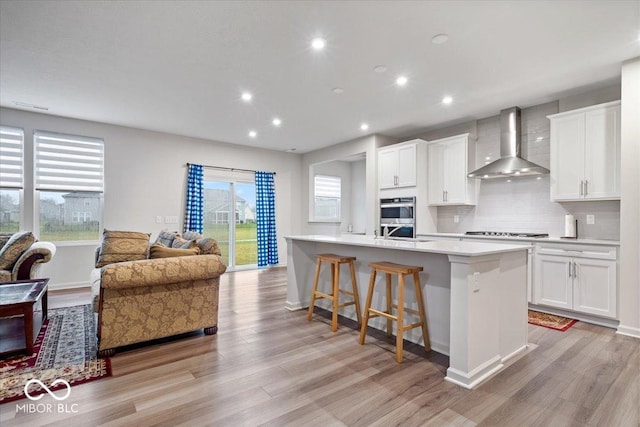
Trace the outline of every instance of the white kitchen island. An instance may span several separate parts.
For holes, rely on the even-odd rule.
[[[387,261],[424,267],[424,271],[420,274],[432,350],[449,355],[449,366],[445,379],[466,388],[471,388],[503,369],[504,361],[527,348],[527,248],[515,245],[477,242],[437,241],[421,242],[377,239],[367,236],[350,235],[334,236],[308,235],[286,237],[288,251],[287,264],[288,275],[286,308],[293,310],[308,307],[315,269],[316,255],[322,253],[332,253],[357,257],[356,272],[362,307],[367,292],[370,270],[368,263],[376,261]],[[408,278],[405,294],[406,304],[416,310],[417,306],[412,280]],[[372,306],[384,307],[384,286],[376,285]],[[422,337],[419,328],[405,333],[405,339],[421,344]],[[331,281],[329,267],[322,268],[320,285],[328,289]],[[382,330],[387,326],[384,318],[370,319],[369,326]],[[356,318],[354,305],[340,309],[340,314],[352,319]],[[341,274],[341,287],[348,289],[349,274]],[[331,309],[326,301],[319,300],[316,305]]]

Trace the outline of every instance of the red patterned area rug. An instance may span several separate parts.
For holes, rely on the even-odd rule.
[[[528,310],[528,323],[549,328],[554,330],[565,331],[575,324],[578,320],[568,318],[540,312]]]
[[[30,356],[16,355],[4,359],[0,358],[0,404],[24,398],[26,383],[35,379],[42,383],[52,391],[67,387],[61,380],[68,382],[71,386],[111,376],[111,368],[109,359],[98,359],[94,315],[91,305],[82,305],[48,310],[48,316],[36,340],[34,347],[34,354]],[[32,381],[28,388],[29,396],[33,396],[46,392],[44,388]]]

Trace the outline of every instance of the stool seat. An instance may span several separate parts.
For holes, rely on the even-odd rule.
[[[392,321],[397,321],[396,346],[396,361],[401,364],[403,357],[403,332],[420,326],[423,335],[425,350],[430,352],[430,345],[419,273],[424,270],[423,267],[399,264],[386,261],[370,262],[371,273],[369,287],[364,310],[364,319],[362,323],[359,340],[360,344],[364,345],[369,318],[382,316],[387,319],[387,335],[391,337],[392,327]],[[386,279],[386,312],[371,308],[375,283],[377,272],[385,273]],[[418,307],[417,311],[404,306],[405,275],[411,275],[414,280],[416,298]],[[420,322],[404,325],[404,311],[419,316]],[[392,275],[396,275],[398,279],[397,288],[397,304],[393,304],[392,291]],[[397,314],[392,314],[395,307]]]
[[[423,267],[419,266],[413,266],[405,265],[384,261],[375,262],[369,263],[369,267],[373,269],[387,273],[394,274],[401,274],[405,275],[423,271]]]
[[[321,260],[324,261],[334,263],[347,263],[350,261],[355,261],[357,257],[344,256],[333,254],[328,253],[326,254],[320,254],[316,255],[316,258]]]
[[[339,308],[352,305],[355,305],[355,307],[358,324],[361,324],[361,316],[360,303],[356,281],[355,268],[354,263],[357,257],[349,256],[345,256],[328,253],[316,255],[317,262],[315,276],[307,318],[310,322],[312,318],[314,308],[315,300],[325,298],[332,301],[332,332],[336,332],[337,328],[338,312]],[[321,265],[323,262],[330,263],[332,279],[332,291],[330,294],[319,291],[318,288]],[[343,264],[348,264],[350,269],[352,292],[340,289],[340,266]],[[339,294],[341,293],[350,296],[353,300],[343,303],[339,303]]]

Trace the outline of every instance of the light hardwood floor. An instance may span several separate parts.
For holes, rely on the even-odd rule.
[[[328,313],[319,313],[309,322],[304,311],[290,312],[284,309],[286,289],[286,269],[226,273],[221,283],[219,333],[210,337],[199,333],[179,339],[120,351],[112,360],[113,377],[73,387],[66,405],[77,404],[78,413],[30,414],[16,413],[16,403],[29,403],[25,400],[0,405],[0,425],[119,426],[170,426],[179,425],[252,426],[256,425],[381,426],[401,425],[432,426],[638,426],[640,422],[640,340],[616,335],[613,330],[580,322],[564,333],[530,325],[529,338],[533,348],[497,376],[471,392],[443,380],[448,358],[435,352],[427,354],[422,347],[406,343],[404,363],[395,363],[393,340],[370,331],[365,346],[358,345],[358,332],[354,322],[342,319],[337,333],[331,333]],[[87,290],[50,294],[50,307],[88,303],[91,298]],[[48,394],[37,403],[58,404]]]

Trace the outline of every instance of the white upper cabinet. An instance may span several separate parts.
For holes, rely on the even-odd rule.
[[[469,133],[438,140],[430,141],[428,147],[428,199],[429,205],[475,205],[476,179],[467,178],[470,159],[475,159],[475,155],[469,144]]]
[[[416,163],[417,143],[403,143],[392,146],[383,148],[378,151],[378,181],[380,189],[384,189],[416,186]]]
[[[555,201],[598,200],[614,200],[620,198],[620,102],[617,101],[548,116],[551,122],[551,199]]]

